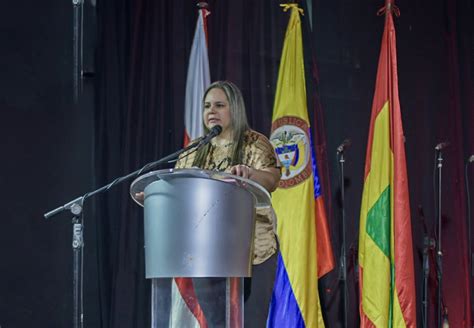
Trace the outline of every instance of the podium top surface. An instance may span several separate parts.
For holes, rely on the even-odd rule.
[[[132,198],[138,205],[143,206],[143,197],[137,197],[137,194],[141,193],[150,183],[161,180],[168,181],[178,178],[185,178],[208,179],[219,181],[223,183],[230,183],[234,185],[245,189],[253,195],[255,199],[256,209],[263,209],[271,206],[271,198],[269,192],[259,184],[251,180],[223,172],[206,170],[194,168],[192,169],[164,169],[150,172],[139,177],[133,181],[130,187],[130,194]]]

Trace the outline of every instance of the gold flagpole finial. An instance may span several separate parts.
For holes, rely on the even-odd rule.
[[[304,10],[301,8],[299,8],[298,4],[294,2],[292,2],[290,3],[280,4],[280,7],[282,7],[284,12],[288,11],[289,9],[294,8],[299,11],[300,14],[303,15],[304,15]]]

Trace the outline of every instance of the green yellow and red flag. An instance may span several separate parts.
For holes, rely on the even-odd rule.
[[[391,0],[387,0],[384,8],[385,16],[385,24],[378,66],[367,148],[363,192],[361,208],[359,234],[360,305],[361,327],[416,327],[416,310],[415,281],[412,239],[408,182],[403,131],[398,89],[396,37],[392,13],[398,11]]]

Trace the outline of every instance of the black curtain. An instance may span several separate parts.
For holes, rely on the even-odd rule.
[[[0,325],[7,327],[70,327],[72,314],[72,260],[70,215],[66,212],[46,222],[41,216],[47,211],[179,148],[182,144],[184,88],[189,53],[197,15],[194,1],[145,1],[105,0],[97,1],[99,29],[95,79],[85,78],[80,106],[72,103],[72,3],[56,0],[46,3],[21,0],[12,2],[0,12],[0,33],[3,37],[0,86],[1,191],[0,264]],[[440,141],[451,141],[444,155],[443,186],[444,301],[448,308],[450,324],[455,327],[469,327],[469,283],[466,218],[466,198],[463,171],[466,158],[474,152],[474,7],[471,0],[410,1],[398,0],[401,16],[396,20],[400,97],[406,140],[417,286],[418,323],[421,327],[421,260],[425,227],[432,237],[436,221],[433,184],[433,147]],[[349,273],[349,324],[358,327],[357,260],[358,225],[366,143],[383,22],[376,14],[385,1],[360,2],[343,0],[327,1],[313,0],[303,19],[309,105],[315,130],[317,150],[328,158],[329,186],[324,188],[325,196],[334,204],[330,221],[335,257],[339,260],[341,223],[338,195],[339,187],[335,149],[346,137],[352,138],[352,146],[346,153],[346,218]],[[149,323],[149,288],[143,274],[142,210],[131,203],[125,184],[86,202],[84,289],[85,323],[87,327],[144,327]],[[288,18],[275,1],[215,1],[210,1],[209,40],[212,80],[228,78],[240,85],[244,93],[252,126],[268,135],[281,48]],[[321,280],[320,290],[327,327],[340,327],[342,314],[338,268]],[[88,71],[94,25],[88,19],[92,1],[86,1],[84,60]],[[473,205],[474,164],[467,169],[471,184],[471,209]],[[430,303],[431,324],[434,317],[434,298]],[[92,81],[97,92],[94,107]],[[434,294],[435,283],[430,279],[430,287]],[[307,28],[311,17],[313,29]]]
[[[100,72],[97,83],[96,136],[96,162],[97,186],[105,184],[116,176],[138,169],[141,165],[166,155],[181,147],[184,133],[184,95],[188,61],[197,17],[197,8],[194,2],[184,1],[162,2],[138,0],[130,4],[125,1],[101,1],[99,8],[99,33],[98,68]],[[250,124],[254,128],[268,135],[270,130],[273,99],[285,29],[289,17],[276,3],[244,1],[229,2],[209,1],[211,14],[208,18],[209,56],[212,80],[228,79],[240,86],[245,97]],[[98,223],[99,273],[101,286],[102,322],[104,326],[119,327],[142,327],[149,324],[149,283],[144,279],[142,210],[130,201],[126,184],[97,200],[97,211],[101,217]]]
[[[474,107],[472,45],[472,5],[466,0],[431,2],[426,0],[417,3],[398,1],[402,16],[396,19],[400,96],[405,132],[412,214],[418,306],[418,321],[421,325],[421,257],[424,224],[431,232],[435,222],[433,192],[433,147],[439,141],[447,139],[453,144],[446,155],[445,228],[443,239],[449,257],[445,257],[445,299],[453,326],[467,326],[469,299],[468,292],[454,296],[454,290],[468,290],[465,208],[462,171],[464,160],[473,150],[472,126]],[[138,0],[131,2],[121,0],[104,0],[99,2],[99,37],[95,140],[96,185],[100,186],[151,161],[173,152],[182,145],[185,83],[189,54],[197,16],[196,2],[186,1],[169,2]],[[375,14],[384,2],[365,4],[344,1],[324,2],[314,1],[302,18],[305,35],[305,51],[310,115],[316,128],[315,139],[324,179],[328,174],[325,187],[329,213],[336,263],[339,258],[341,225],[336,156],[331,155],[344,138],[351,137],[353,144],[346,158],[346,201],[347,253],[349,257],[349,323],[352,328],[358,325],[357,256],[358,226],[366,142],[384,19]],[[243,90],[251,127],[269,135],[273,101],[284,35],[289,16],[273,1],[246,1],[208,1],[211,14],[208,18],[209,56],[212,80],[227,79],[236,82]],[[149,286],[144,277],[142,211],[130,201],[127,184],[118,187],[96,201],[97,222],[98,274],[103,327],[142,327],[149,324]],[[321,281],[320,291],[327,327],[341,327],[342,312],[338,267]],[[420,217],[419,206],[424,209],[425,217]]]

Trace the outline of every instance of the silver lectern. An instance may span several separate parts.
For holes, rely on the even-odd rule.
[[[255,182],[225,173],[195,169],[168,169],[148,173],[136,179],[132,184],[130,190],[131,196],[139,205],[144,206],[145,277],[152,280],[152,327],[243,327],[243,277],[251,277],[256,209],[269,207],[271,203],[269,194],[265,189]]]

